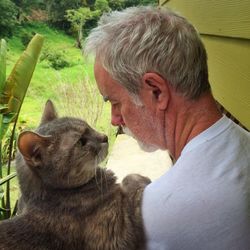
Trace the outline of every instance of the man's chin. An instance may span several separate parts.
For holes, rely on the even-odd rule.
[[[148,152],[153,152],[159,149],[157,146],[153,145],[146,144],[136,138],[132,132],[126,127],[123,127],[123,132],[127,135],[133,137],[137,142],[139,146],[143,151]]]
[[[153,152],[159,149],[159,148],[153,145],[149,145],[137,140],[139,146],[143,151],[148,152]]]

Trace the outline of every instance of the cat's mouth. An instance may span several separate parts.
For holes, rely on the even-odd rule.
[[[98,160],[98,164],[99,163],[105,159],[108,154],[108,146],[109,146],[108,142],[103,142],[102,144],[101,142],[100,149],[97,155]]]

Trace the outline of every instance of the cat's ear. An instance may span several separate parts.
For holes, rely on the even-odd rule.
[[[43,136],[31,131],[24,131],[26,132],[22,132],[19,136],[17,145],[20,152],[23,156],[27,164],[34,167],[39,166],[41,165],[41,161],[42,159],[41,155],[44,150],[43,149],[49,145],[51,141],[51,136]]]
[[[40,125],[47,123],[57,118],[58,118],[58,116],[56,110],[52,101],[50,100],[48,100],[45,105],[45,106],[41,120]]]

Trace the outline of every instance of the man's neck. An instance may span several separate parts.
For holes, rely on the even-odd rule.
[[[172,96],[172,99],[166,115],[166,130],[167,146],[174,159],[177,160],[186,144],[193,138],[211,126],[220,119],[222,115],[218,109],[214,100],[211,94],[205,94],[197,100],[193,101],[187,100],[182,97],[178,95]]]

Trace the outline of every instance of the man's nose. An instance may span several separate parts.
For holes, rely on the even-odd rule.
[[[113,114],[112,112],[111,123],[114,127],[115,126],[125,125],[125,124],[121,115],[119,114]]]

